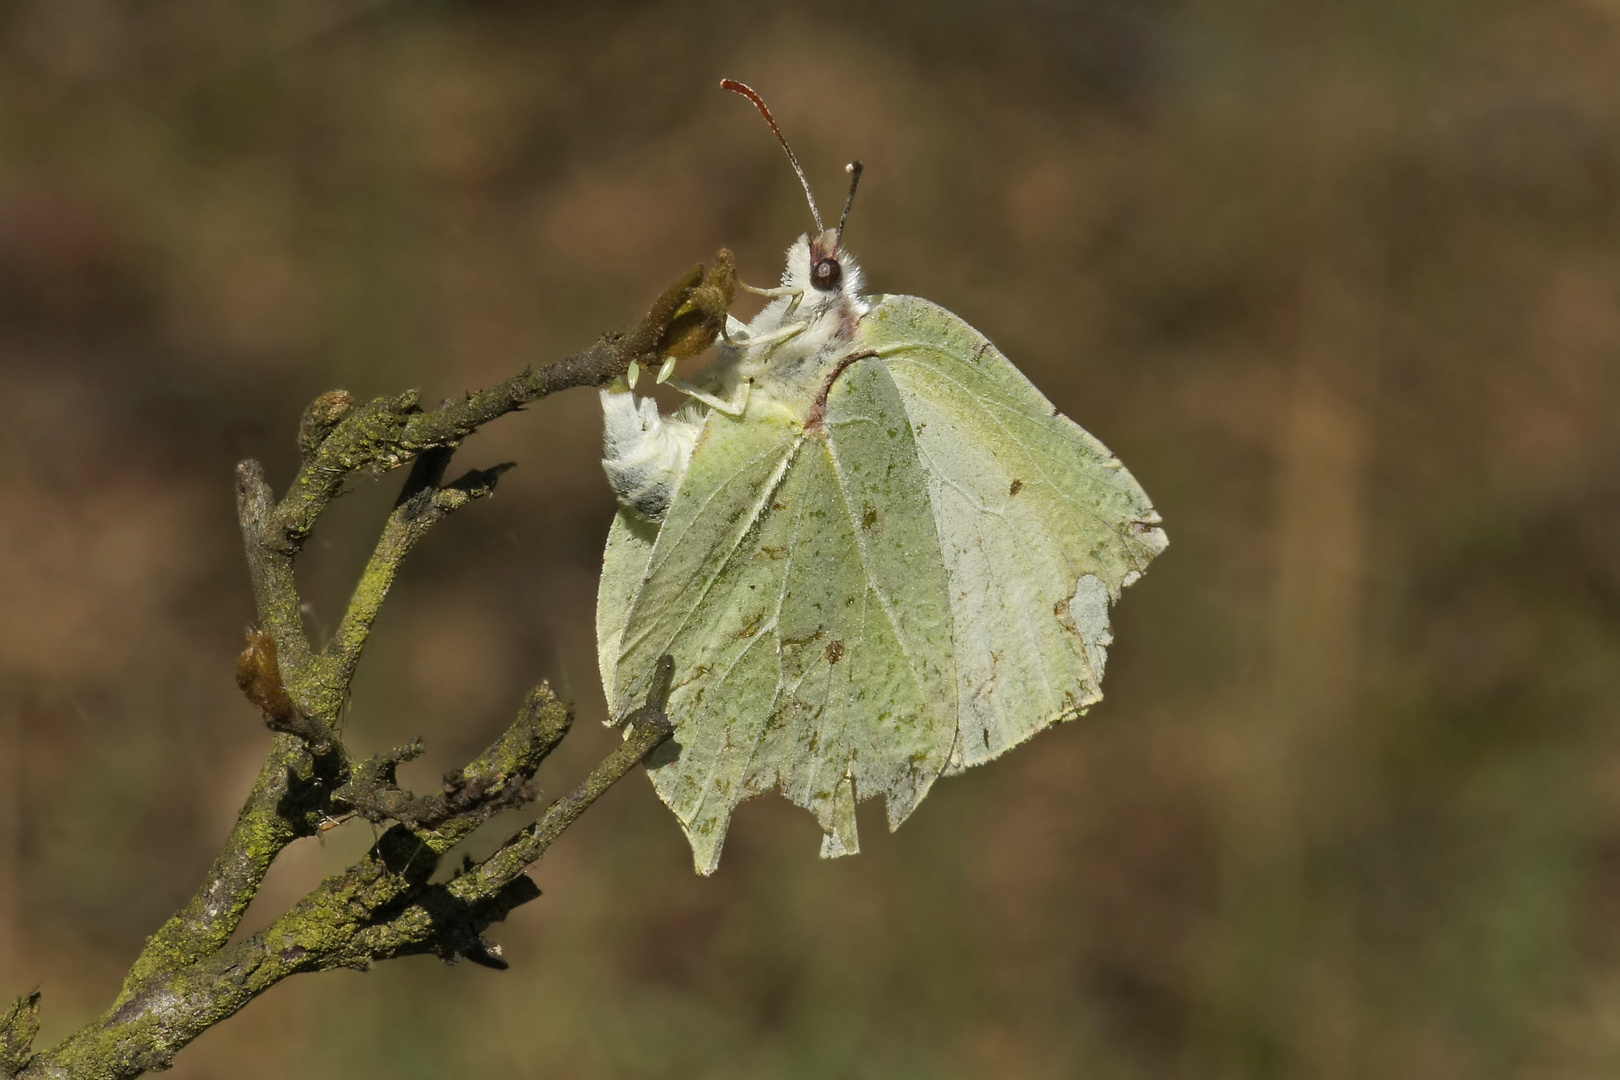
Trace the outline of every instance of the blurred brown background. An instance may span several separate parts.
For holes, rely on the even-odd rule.
[[[944,783],[896,836],[864,807],[862,856],[821,863],[813,821],[772,797],[744,807],[713,880],[694,878],[681,834],[640,776],[613,792],[536,869],[546,895],[497,930],[515,967],[505,974],[424,959],[286,982],[180,1055],[175,1077],[607,1077],[1566,1078],[1620,1076],[1620,2],[1592,0],[1276,3],[1191,0],[825,5],[772,14],[755,5],[189,0],[11,0],[0,15],[0,995],[44,988],[47,1041],[103,1009],[142,939],[191,892],[251,779],[267,736],[231,679],[251,603],[235,534],[231,466],[251,454],[286,482],[300,408],[334,385],[368,396],[418,384],[432,401],[574,350],[635,316],[677,271],[732,245],[745,280],[769,284],[808,214],[779,150],[750,107],[715,86],[732,75],[763,90],[829,206],[853,156],[869,167],[848,236],[875,289],[929,296],[987,332],[1060,406],[1121,454],[1162,510],[1173,545],[1119,608],[1105,703],[992,766]],[[542,778],[560,791],[607,746],[590,613],[611,500],[599,470],[597,402],[579,391],[502,421],[461,452],[463,467],[517,459],[497,496],[444,525],[411,562],[357,683],[350,731],[365,752],[424,734],[433,752],[407,778],[422,787],[504,727],[526,687],[547,676],[578,700],[583,722]],[[399,478],[387,477],[331,512],[302,567],[316,633],[330,627]],[[367,825],[296,847],[273,874],[252,927],[365,847]]]

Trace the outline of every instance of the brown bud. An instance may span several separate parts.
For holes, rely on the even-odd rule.
[[[306,409],[301,420],[298,440],[301,453],[306,457],[312,454],[348,412],[352,404],[352,396],[346,390],[331,390],[318,395]]]
[[[247,646],[237,659],[237,683],[247,698],[261,709],[266,725],[273,730],[297,733],[306,726],[302,715],[283,686],[278,664],[276,643],[272,633],[250,628],[247,633]]]

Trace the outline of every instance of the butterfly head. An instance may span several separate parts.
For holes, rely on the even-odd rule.
[[[818,234],[803,234],[787,249],[782,285],[788,295],[777,301],[773,307],[778,321],[796,318],[809,320],[800,345],[807,347],[829,340],[847,340],[854,336],[860,319],[870,308],[861,295],[863,275],[853,256],[838,243],[836,234],[829,230]]]
[[[832,293],[840,290],[843,284],[844,272],[842,262],[843,251],[838,235],[825,230],[813,239],[807,239],[809,269],[807,286],[818,292]]]
[[[859,300],[863,275],[853,256],[841,246],[835,231],[827,230],[817,234],[802,234],[788,250],[782,285],[802,295],[800,303],[811,308],[818,308],[846,299],[853,301]]]

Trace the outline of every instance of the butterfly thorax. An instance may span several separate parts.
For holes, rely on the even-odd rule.
[[[787,251],[782,287],[790,292],[775,298],[746,325],[733,320],[728,325],[729,343],[722,343],[718,359],[698,380],[730,397],[744,381],[750,384],[748,410],[786,411],[802,423],[809,419],[826,378],[846,355],[860,347],[860,321],[871,305],[860,295],[863,275],[852,257],[840,248],[830,230],[814,238],[802,234]]]

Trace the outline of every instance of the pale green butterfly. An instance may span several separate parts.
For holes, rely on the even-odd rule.
[[[597,617],[600,668],[613,716],[624,716],[645,698],[658,659],[672,655],[675,675],[668,706],[676,738],[648,763],[657,792],[682,823],[701,874],[715,870],[731,814],[740,801],[775,788],[815,815],[824,832],[823,857],[857,852],[855,803],[882,794],[891,830],[907,818],[939,777],[985,762],[1098,701],[1110,631],[1108,607],[1167,544],[1158,516],[1138,483],[1101,443],[1061,414],[986,338],[947,310],[914,296],[860,296],[861,273],[841,245],[849,202],[836,230],[825,230],[811,195],[816,232],[790,246],[781,288],[757,291],[772,300],[748,325],[729,317],[717,359],[690,383],[673,380],[693,401],[672,417],[621,389],[603,392],[607,473],[622,505],[607,542]],[[809,184],[763,101],[749,87],[727,80],[721,86],[749,97],[772,126],[810,197]],[[861,165],[850,165],[852,200]]]

